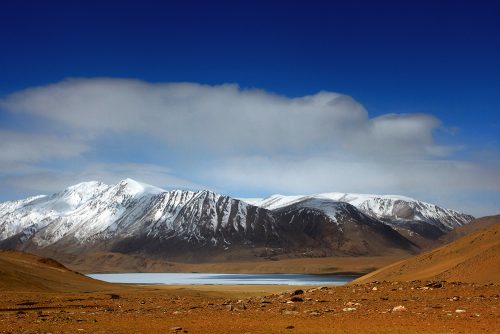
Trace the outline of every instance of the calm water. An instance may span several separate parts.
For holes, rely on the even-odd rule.
[[[317,286],[326,285],[344,285],[357,277],[351,276],[324,275],[286,274],[220,274],[198,273],[121,273],[119,274],[90,274],[87,276],[103,281],[115,283],[156,284],[167,284],[171,285],[180,284],[192,284],[196,285],[213,284],[247,285],[254,284],[301,285],[313,285]]]

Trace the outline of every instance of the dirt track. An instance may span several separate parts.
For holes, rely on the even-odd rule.
[[[318,289],[293,296],[291,292],[267,294],[243,287],[227,289],[216,287],[212,289],[205,287],[199,290],[158,287],[123,289],[113,292],[102,292],[71,294],[67,293],[0,293],[0,333],[7,333],[192,333],[500,333],[499,285],[446,284],[426,286],[425,282],[406,283],[381,283]],[[401,304],[406,310],[398,311],[392,309]]]

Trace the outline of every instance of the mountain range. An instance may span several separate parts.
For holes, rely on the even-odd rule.
[[[216,254],[230,254],[235,257],[244,256],[256,256],[270,258],[283,255],[294,256],[380,255],[398,252],[413,253],[450,231],[471,221],[472,216],[405,197],[334,193],[306,196],[287,196],[275,195],[268,198],[247,200],[228,197],[208,190],[194,192],[179,190],[168,191],[127,178],[113,186],[94,181],[77,184],[52,195],[43,195],[0,204],[0,248],[22,250],[43,253],[79,255],[97,251],[139,254],[166,259],[179,259],[189,261],[208,261]]]

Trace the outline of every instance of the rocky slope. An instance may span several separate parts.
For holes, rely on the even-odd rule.
[[[356,255],[383,255],[395,250],[416,251],[415,245],[393,229],[380,221],[361,212],[348,203],[334,201],[327,199],[308,198],[273,210],[272,211],[280,225],[291,237],[288,246],[303,248],[304,253],[313,256]]]

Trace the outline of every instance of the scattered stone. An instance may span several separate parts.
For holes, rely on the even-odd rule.
[[[352,312],[357,310],[356,308],[352,307],[347,307],[342,309],[344,310],[342,311],[347,312]]]
[[[242,302],[241,302],[237,304],[237,310],[245,310],[247,309],[246,305]]]
[[[310,312],[309,315],[316,316],[320,316],[321,314],[319,312],[313,311],[314,312]]]
[[[292,295],[296,296],[294,295],[299,295],[304,294],[304,291],[301,289],[297,289],[299,290],[295,290],[292,294]]]
[[[460,299],[460,297],[456,296],[453,297],[448,300],[451,301],[459,301]]]
[[[408,310],[404,307],[406,306],[399,305],[394,307],[393,306],[392,312],[404,312]]]
[[[296,328],[292,325],[290,325],[285,328],[287,329],[292,329]]]
[[[175,332],[183,330],[182,329],[182,327],[176,326],[177,327],[173,327],[169,330],[172,332]]]
[[[298,311],[294,311],[286,310],[281,313],[284,315],[296,315],[300,313]]]
[[[461,309],[457,309],[456,308],[455,313],[464,313],[467,311],[462,309]]]
[[[113,299],[120,299],[120,296],[116,294],[109,294],[110,298]]]
[[[361,304],[357,302],[349,302],[345,303],[345,306],[351,307],[354,306],[360,306]]]
[[[229,311],[233,311],[233,305],[229,304],[230,305],[226,305],[226,309]]]
[[[303,302],[303,299],[302,298],[297,296],[293,296],[290,300],[293,302]]]
[[[428,287],[431,288],[442,288],[444,286],[443,282],[431,282],[425,285]]]
[[[37,302],[31,301],[27,300],[29,301],[22,302],[17,304],[17,305],[22,306],[31,306],[37,304]]]
[[[379,289],[377,287],[373,287],[372,290],[372,291],[376,291]]]

